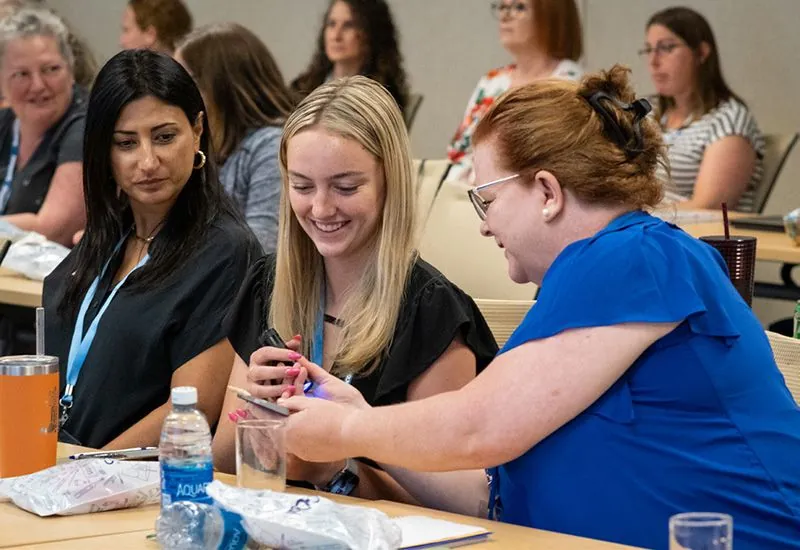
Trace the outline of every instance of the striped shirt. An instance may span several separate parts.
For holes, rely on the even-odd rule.
[[[717,141],[729,136],[740,136],[746,139],[756,152],[756,163],[749,183],[735,210],[750,212],[755,211],[754,196],[763,174],[763,161],[765,142],[753,116],[745,105],[732,98],[707,113],[701,118],[681,128],[664,131],[664,140],[668,147],[668,156],[672,179],[670,189],[684,198],[691,198],[706,148]],[[666,174],[660,166],[657,174],[662,181],[667,181]]]

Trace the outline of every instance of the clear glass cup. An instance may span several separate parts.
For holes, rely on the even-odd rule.
[[[284,422],[276,420],[253,419],[237,421],[235,442],[236,452],[236,466],[237,486],[242,488],[255,489],[266,489],[276,491],[284,491],[286,483],[286,456],[284,434]]]
[[[733,519],[729,514],[693,512],[691,513],[683,513],[672,516],[669,521],[670,550],[732,550],[733,544]]]

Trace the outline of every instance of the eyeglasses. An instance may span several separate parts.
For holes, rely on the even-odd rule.
[[[638,51],[638,54],[642,57],[650,57],[650,55],[654,53],[660,56],[663,55],[668,55],[672,53],[675,49],[686,45],[678,43],[668,43],[664,44],[660,43],[654,47],[648,46]]]
[[[528,6],[523,2],[514,2],[510,3],[500,2],[492,2],[490,6],[491,11],[494,17],[499,20],[503,18],[504,14],[513,18],[518,17],[522,17],[528,10]]]
[[[483,190],[491,186],[511,180],[520,177],[520,174],[516,174],[504,177],[481,185],[468,190],[468,195],[477,213],[481,220],[486,220],[487,210],[492,201],[484,199],[478,194]]]

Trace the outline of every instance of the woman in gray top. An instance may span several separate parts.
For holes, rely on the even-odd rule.
[[[287,87],[275,61],[262,41],[246,28],[234,23],[203,26],[187,36],[176,52],[175,57],[194,77],[205,99],[217,161],[220,165],[220,180],[227,192],[233,197],[266,253],[275,252],[281,182],[278,155],[283,123],[295,104],[294,97]]]

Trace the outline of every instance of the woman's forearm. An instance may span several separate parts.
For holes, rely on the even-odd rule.
[[[159,443],[161,431],[163,423],[171,408],[170,403],[167,403],[155,409],[139,421],[103,447],[110,450],[144,446],[157,446]]]

